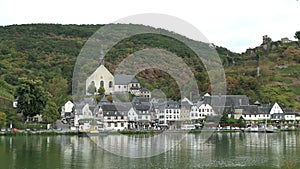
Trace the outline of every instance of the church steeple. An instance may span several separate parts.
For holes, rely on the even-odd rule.
[[[100,52],[99,62],[99,66],[102,65],[104,65],[104,61],[105,61],[104,57],[104,53],[102,49]]]

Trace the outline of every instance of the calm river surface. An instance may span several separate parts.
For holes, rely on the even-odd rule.
[[[201,142],[201,134],[189,134],[176,146],[164,153],[152,157],[144,158],[131,158],[119,156],[102,149],[99,145],[95,143],[99,137],[95,138],[72,136],[18,136],[10,137],[0,136],[0,168],[3,169],[15,168],[19,169],[34,169],[77,168],[83,168],[87,169],[94,168],[104,169],[117,168],[126,168],[130,169],[137,168],[173,168],[177,169],[194,168],[247,168],[252,169],[259,168],[263,169],[274,168],[300,168],[300,132],[260,133],[245,133],[234,132],[230,133],[214,133],[209,140],[204,143]],[[124,144],[129,144],[131,139],[138,139],[139,136],[112,135],[109,140],[121,140]]]

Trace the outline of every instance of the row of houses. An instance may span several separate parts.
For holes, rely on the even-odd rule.
[[[300,114],[288,111],[282,109],[278,103],[270,104],[262,104],[258,102],[250,106],[248,97],[244,95],[220,95],[212,96],[206,94],[196,101],[192,101],[187,98],[182,99],[180,102],[171,100],[166,100],[164,101],[153,98],[151,99],[147,97],[136,97],[130,102],[109,102],[104,96],[102,99],[97,105],[92,98],[86,98],[80,103],[75,105],[74,108],[70,108],[70,102],[66,103],[64,110],[74,111],[75,120],[74,125],[78,127],[78,120],[86,118],[93,118],[98,120],[102,124],[104,128],[119,130],[155,127],[161,125],[171,125],[177,122],[190,123],[199,120],[203,120],[210,116],[220,116],[224,113],[228,113],[228,116],[238,119],[242,117],[244,120],[253,122],[258,121],[270,120],[277,121],[284,121],[292,123],[300,121]],[[69,113],[64,112],[65,115]]]
[[[203,120],[211,116],[222,116],[223,113],[228,113],[228,116],[238,119],[242,117],[245,121],[259,121],[263,120],[286,121],[300,121],[299,114],[284,110],[277,103],[271,104],[263,104],[256,102],[251,106],[247,95],[212,95],[206,94],[202,96],[197,96],[197,98],[184,98],[180,101],[166,100],[159,100],[155,98],[151,98],[151,92],[142,87],[134,75],[118,74],[114,75],[104,66],[102,57],[99,67],[86,79],[86,92],[87,96],[92,95],[88,92],[89,86],[93,85],[97,89],[103,86],[106,95],[118,93],[132,94],[135,96],[132,102],[123,102],[115,100],[111,103],[104,96],[100,102],[96,103],[92,97],[85,98],[75,105],[69,101],[62,109],[63,111],[62,116],[68,118],[74,118],[74,125],[78,127],[80,119],[92,118],[97,120],[104,127],[108,129],[114,129],[121,130],[127,128],[154,127],[160,125],[171,125],[177,122],[192,123],[199,120]],[[269,40],[265,36],[264,40]]]

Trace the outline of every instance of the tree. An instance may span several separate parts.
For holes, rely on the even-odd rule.
[[[240,126],[241,127],[245,127],[245,121],[243,117],[241,116],[238,120],[237,122]]]
[[[6,114],[4,112],[0,112],[0,128],[5,127],[6,127]]]
[[[98,92],[98,94],[102,96],[103,95],[105,94],[105,90],[104,87],[99,87]]]
[[[299,40],[297,41],[300,41],[300,31],[296,31],[298,32],[295,32],[295,36],[294,37]]]
[[[224,112],[222,115],[222,116],[220,120],[220,124],[224,124],[228,123],[229,118],[228,117],[228,113]]]
[[[46,105],[42,115],[43,121],[46,123],[53,123],[58,119],[60,118],[60,113],[58,111],[58,107],[55,103],[54,101],[49,100]]]
[[[20,78],[19,80],[20,84],[17,89],[16,91],[16,95],[18,99],[17,113],[22,113],[26,117],[32,117],[38,114],[41,114],[45,107],[48,99],[50,95],[42,86],[42,82],[39,80],[35,80],[24,78]]]
[[[61,106],[62,105],[67,101],[68,97],[69,90],[70,90],[68,85],[68,81],[62,77],[60,76],[56,77],[55,77],[48,82],[46,86],[47,92],[48,90],[53,97],[52,99],[56,104],[57,105]]]
[[[91,83],[88,87],[87,92],[92,95],[94,95],[97,89],[96,88],[94,84],[95,83]]]

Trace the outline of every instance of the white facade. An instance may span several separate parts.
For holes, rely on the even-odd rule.
[[[212,107],[208,104],[202,104],[198,107],[195,105],[191,107],[190,118],[191,120],[198,119],[203,119],[207,116],[211,116],[216,114],[215,113]]]
[[[165,108],[163,114],[164,112],[164,124],[168,124],[171,121],[178,121],[182,120],[180,118],[181,111],[180,108]]]
[[[203,119],[206,117],[200,117],[200,114],[197,106],[195,105],[194,104],[191,108],[190,115],[190,120],[199,119]]]
[[[93,82],[97,90],[101,87],[104,87],[105,91],[105,94],[108,94],[113,93],[114,89],[114,76],[108,71],[104,65],[100,65],[92,75],[88,77],[88,78],[86,81],[86,91],[87,91],[89,86],[90,86]]]
[[[294,114],[285,114],[284,117],[285,120],[289,120],[292,121],[296,120],[296,115]]]
[[[275,102],[275,103],[271,109],[270,112],[270,114],[283,113],[283,111],[280,106],[279,106],[277,102]]]
[[[138,116],[133,107],[131,107],[131,108],[128,112],[128,120],[131,121],[137,121],[138,120]]]
[[[124,85],[123,83],[123,85],[119,84],[120,85],[115,85],[115,90],[113,91],[118,92],[128,92],[129,88],[128,90],[128,85]]]
[[[271,119],[271,115],[269,114],[243,114],[242,116],[244,120],[250,121],[265,120]]]
[[[103,120],[104,128],[110,130],[124,130],[128,125],[127,116],[122,116],[122,115],[120,116],[104,116]]]
[[[198,109],[200,114],[200,115],[205,116],[210,116],[215,115],[215,113],[212,107],[213,106],[211,106],[208,104],[201,104]]]
[[[64,112],[72,112],[73,110],[74,105],[71,101],[67,101],[64,106]]]

